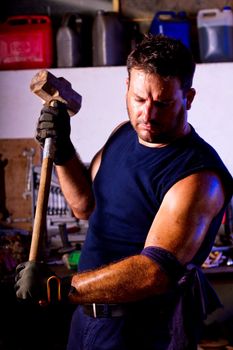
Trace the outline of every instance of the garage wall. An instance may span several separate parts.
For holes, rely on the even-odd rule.
[[[127,118],[125,103],[125,94],[126,66],[120,67],[83,68],[67,69],[50,69],[53,74],[64,77],[72,83],[72,87],[83,96],[82,107],[78,115],[72,117],[72,139],[83,160],[88,163],[95,153],[103,144],[114,127]],[[233,141],[233,120],[231,108],[233,93],[233,63],[218,63],[214,64],[198,64],[194,83],[197,93],[193,106],[189,113],[189,119],[191,123],[202,136],[215,147],[233,175],[233,159],[232,155]],[[30,92],[29,86],[32,78],[38,71],[30,70],[0,72],[0,103],[1,107],[0,118],[0,139],[17,138],[33,138],[36,122],[42,105],[40,99]]]

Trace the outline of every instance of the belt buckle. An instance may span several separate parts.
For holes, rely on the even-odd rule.
[[[96,303],[94,303],[92,304],[93,312],[93,317],[96,318],[97,318],[96,305]]]

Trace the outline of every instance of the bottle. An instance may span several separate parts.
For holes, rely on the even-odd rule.
[[[75,67],[80,65],[82,60],[82,50],[81,33],[80,35],[81,29],[82,21],[81,17],[77,14],[65,14],[62,20],[62,25],[58,30],[56,38],[57,54],[57,67]]]
[[[224,7],[222,11],[216,8],[200,10],[198,13],[197,18],[198,35],[199,39],[200,58],[202,62],[222,62],[233,61],[233,13],[230,7]]]
[[[95,17],[93,22],[92,33],[92,54],[93,66],[112,66],[125,65],[126,61],[127,53],[127,46],[125,40],[125,32],[123,23],[120,18],[118,14],[114,12],[106,12],[102,10],[98,10]]]
[[[153,34],[163,34],[170,37],[181,40],[186,46],[190,48],[191,44],[190,43],[190,23],[188,19],[185,11],[181,11],[177,13],[173,11],[160,11],[155,14],[150,27],[149,32]]]

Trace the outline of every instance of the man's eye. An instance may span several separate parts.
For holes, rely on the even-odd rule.
[[[136,96],[135,101],[139,103],[143,103],[145,100],[142,98],[137,97]]]
[[[155,101],[154,104],[155,107],[160,108],[165,108],[169,107],[171,103],[169,102]]]

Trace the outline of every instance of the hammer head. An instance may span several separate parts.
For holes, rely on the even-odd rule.
[[[46,70],[41,70],[33,77],[30,86],[31,91],[38,95],[47,105],[51,105],[54,100],[57,100],[65,104],[66,104],[69,115],[72,116],[78,112],[81,107],[82,97],[76,92],[72,89],[71,83],[62,77],[57,77],[52,74]]]

